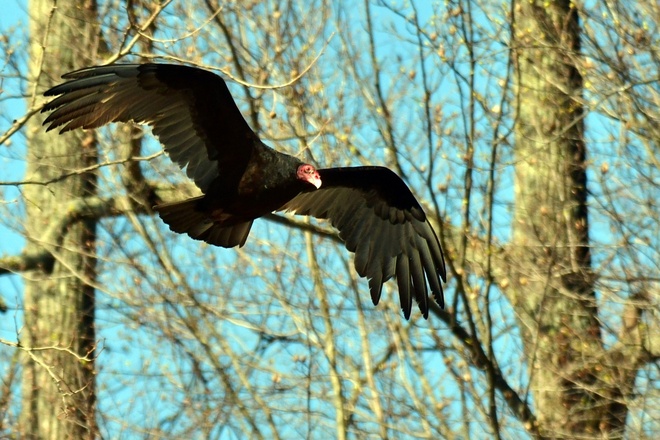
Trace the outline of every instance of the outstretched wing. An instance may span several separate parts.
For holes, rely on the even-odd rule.
[[[53,111],[44,122],[50,130],[63,125],[61,132],[81,128],[95,128],[111,122],[132,122],[149,124],[171,158],[182,168],[186,168],[187,174],[204,193],[212,181],[222,173],[229,173],[240,176],[247,165],[257,137],[243,118],[222,78],[208,71],[186,66],[161,64],[119,64],[86,68],[62,76],[68,81],[45,92],[46,96],[59,96],[45,105],[42,111]]]
[[[348,250],[355,253],[355,267],[359,275],[368,279],[373,303],[379,303],[383,283],[396,275],[402,309],[406,319],[410,318],[413,294],[424,317],[428,317],[428,284],[438,304],[444,308],[444,301],[441,280],[446,281],[445,263],[440,243],[423,210],[405,183],[391,170],[381,167],[328,168],[319,171],[323,184],[319,190],[299,194],[280,209],[328,220],[339,230],[339,236],[345,243]]]

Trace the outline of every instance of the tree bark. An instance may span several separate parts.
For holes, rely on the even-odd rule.
[[[95,417],[95,384],[94,355],[96,340],[94,321],[95,236],[96,221],[88,219],[73,223],[55,240],[45,237],[50,221],[66,208],[69,203],[96,194],[96,178],[93,172],[71,176],[47,185],[29,185],[24,188],[27,218],[26,230],[27,240],[25,253],[29,255],[47,251],[53,255],[53,264],[43,265],[25,275],[25,325],[19,342],[25,353],[23,370],[21,428],[23,437],[44,439],[93,438],[97,436]],[[32,0],[29,5],[30,17],[30,78],[36,85],[36,98],[64,73],[90,63],[90,57],[94,58],[97,37],[96,6],[94,0]],[[26,126],[28,157],[27,180],[48,181],[68,172],[88,166],[97,161],[95,134],[78,131],[61,136],[54,132],[46,133],[41,124],[44,118],[40,115],[30,119]]]
[[[520,321],[541,435],[553,438],[617,437],[625,426],[626,410],[615,405],[619,400],[613,387],[602,382],[605,350],[602,340],[591,265],[587,203],[587,181],[582,98],[583,80],[575,65],[580,53],[580,30],[577,12],[569,0],[515,2],[516,87],[517,111],[515,129],[515,205],[513,240],[519,263],[511,298]]]

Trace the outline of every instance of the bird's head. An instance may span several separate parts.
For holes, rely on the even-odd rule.
[[[319,173],[315,168],[315,167],[309,164],[303,164],[297,167],[297,178],[302,181],[307,182],[312,185],[317,189],[321,187],[322,182]]]

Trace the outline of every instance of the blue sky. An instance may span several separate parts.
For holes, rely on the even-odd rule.
[[[13,136],[11,144],[0,146],[0,157],[3,181],[18,181],[24,176],[25,164],[23,160],[17,159],[22,157],[23,146],[18,142],[23,136]],[[24,113],[25,107],[24,101],[18,96],[20,92],[14,88],[15,84],[5,79],[0,96],[3,100],[0,115],[0,133],[4,133],[14,119],[21,117]],[[27,17],[24,2],[17,0],[4,0],[2,12],[0,16],[0,32],[4,35],[8,29],[24,29],[27,24]],[[24,238],[6,226],[5,222],[0,222],[0,255],[15,255],[21,252],[24,245]],[[11,308],[17,304],[22,296],[22,282],[20,276],[0,276],[0,295]],[[13,320],[7,319],[0,319],[0,338],[14,340],[16,334]],[[2,196],[3,203],[15,203],[19,196],[19,191],[18,187],[5,186],[0,189]],[[6,68],[3,63],[0,67],[0,77]],[[10,99],[4,100],[9,95]]]
[[[153,359],[152,346],[159,343],[158,337],[151,334],[148,328],[125,328],[126,316],[116,310],[111,299],[99,295],[99,336],[103,341],[104,352],[98,364],[99,372],[99,408],[106,417],[103,429],[113,437],[122,431],[125,422],[139,427],[149,417],[154,420],[167,417],[168,413],[175,410],[163,403],[160,395],[163,391],[161,384],[164,375],[172,374],[177,368],[188,368],[183,360],[180,364],[175,360],[178,354],[175,349],[162,355],[168,359]],[[23,292],[21,276],[0,276],[0,294],[11,309],[0,320],[0,338],[15,342],[21,326],[21,300]],[[0,168],[7,171],[2,177],[2,181],[19,181],[24,175],[24,147],[21,134],[13,136],[11,145],[0,146]],[[0,98],[10,98],[1,103],[3,113],[0,117],[0,132],[4,132],[14,121],[25,113],[25,103],[14,83],[7,80],[3,85],[3,93]],[[0,32],[4,33],[14,26],[26,30],[27,22],[23,1],[11,1],[0,16]],[[23,236],[7,227],[2,223],[12,223],[13,219],[5,219],[0,225],[0,256],[19,255],[24,245]],[[3,203],[16,203],[20,195],[20,187],[4,186],[0,187]],[[252,239],[256,242],[263,241],[269,232],[264,222],[254,226]],[[247,337],[237,337],[234,341],[238,350],[248,348],[255,342]],[[218,262],[235,257],[234,251],[213,252],[219,254]],[[238,335],[246,335],[230,322],[221,324]],[[441,372],[445,368],[436,355],[429,355],[438,365],[437,371]],[[326,269],[332,265],[344,263],[334,258],[330,261],[325,261]],[[170,237],[172,242],[189,239],[183,237]],[[138,385],[134,379],[138,373],[142,377]],[[249,288],[254,289],[256,285],[251,281]],[[257,380],[270,381],[269,376]],[[6,67],[0,64],[0,74]],[[393,295],[387,299],[398,301]],[[139,347],[150,347],[143,352]],[[368,301],[364,305],[371,307]],[[343,329],[347,332],[353,329]]]
[[[111,300],[102,297],[99,304],[100,336],[104,338],[106,349],[100,362],[99,389],[102,394],[99,403],[102,413],[111,416],[107,429],[111,432],[120,432],[122,419],[138,426],[145,414],[158,412],[159,417],[165,416],[170,409],[159,403],[160,381],[163,375],[178,367],[177,363],[160,362],[150,358],[151,351],[141,351],[138,347],[151,346],[160,342],[145,329],[125,327],[125,316],[113,309],[114,305]],[[10,306],[20,306],[22,288],[19,276],[9,277],[0,277],[0,291]],[[0,149],[0,160],[11,162],[6,168],[11,170],[12,176],[3,176],[4,179],[19,180],[23,175],[23,161],[14,161],[14,157],[23,157],[19,143],[15,141],[10,150]],[[0,255],[14,255],[21,251],[24,244],[20,234],[15,234],[5,228],[0,230],[3,237],[0,247]],[[22,98],[5,103],[4,109],[9,112],[0,123],[0,129],[5,128],[14,118],[19,117],[25,112]],[[20,20],[26,21],[22,3],[15,1],[10,9],[11,13],[3,16],[0,25],[4,29]],[[20,328],[20,315],[11,313],[5,316],[17,316],[16,320],[4,319],[0,325],[0,337],[11,340],[16,338],[16,323]],[[430,353],[424,357],[437,376],[430,379],[436,380],[444,374],[445,366],[438,353]],[[394,40],[379,47],[385,57],[394,58],[400,49]],[[251,240],[257,243],[265,237],[268,229],[263,222],[255,226]],[[3,200],[14,200],[18,195],[18,188],[3,187]],[[326,270],[337,266],[340,270],[344,261],[331,257],[323,262]],[[140,385],[128,386],[137,373],[147,373],[151,378],[140,381]],[[448,114],[461,111],[454,100],[445,110]],[[383,301],[398,301],[392,288]],[[447,397],[454,396],[459,392],[454,387],[443,391]],[[445,83],[439,72],[435,72],[430,81]],[[420,110],[412,108],[408,116],[411,124]],[[223,251],[218,261],[235,255],[233,251]],[[460,158],[452,157],[443,167],[450,168],[453,160],[461,164]],[[185,237],[168,237],[171,243],[188,239]],[[382,157],[382,150],[378,153],[369,152],[370,157]],[[365,307],[372,308],[371,302],[367,299],[362,302]],[[229,322],[221,325],[230,331],[233,324]],[[236,344],[243,343],[250,345],[247,337],[245,341],[235,340]],[[112,380],[105,380],[107,372],[112,372]],[[369,133],[364,133],[365,140],[374,137]],[[105,276],[115,276],[117,272],[109,272]],[[510,335],[504,343],[512,344]],[[348,334],[352,330],[343,328],[343,332]],[[175,357],[171,352],[163,355]],[[459,131],[461,122],[456,122]],[[350,343],[350,338],[345,338],[346,343]],[[364,287],[364,280],[358,280]],[[458,215],[452,219],[458,221]],[[399,315],[391,319],[400,319]],[[109,395],[112,399],[103,399]],[[369,295],[364,288],[362,292]],[[249,286],[254,289],[255,283]],[[269,378],[261,378],[265,382]],[[369,127],[365,132],[374,128]]]

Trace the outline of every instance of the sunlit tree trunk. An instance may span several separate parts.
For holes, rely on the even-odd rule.
[[[78,131],[60,137],[56,132],[46,133],[42,126],[43,117],[33,117],[27,124],[28,165],[26,179],[30,181],[53,182],[46,185],[25,185],[24,191],[27,220],[26,230],[27,234],[26,254],[36,253],[45,248],[54,258],[25,276],[25,325],[19,341],[25,349],[22,394],[21,429],[25,438],[55,439],[96,438],[94,354],[96,341],[94,322],[95,234],[96,223],[92,220],[75,220],[63,231],[53,231],[48,228],[66,215],[71,202],[96,193],[96,179],[93,173],[76,174],[63,178],[59,177],[93,164],[97,160],[94,134]],[[37,97],[64,73],[87,64],[94,53],[96,33],[95,3],[91,0],[32,0],[29,5],[30,22],[30,79],[37,84]]]
[[[555,1],[518,1],[515,6],[516,81],[517,115],[515,130],[515,210],[513,231],[519,266],[513,300],[518,312],[528,360],[532,391],[542,435],[554,438],[619,437],[625,425],[626,407],[619,404],[621,388],[607,382],[605,371],[610,369],[602,339],[594,288],[589,247],[589,225],[587,211],[587,182],[582,95],[583,80],[576,66],[580,51],[580,29],[578,15],[569,0]]]

